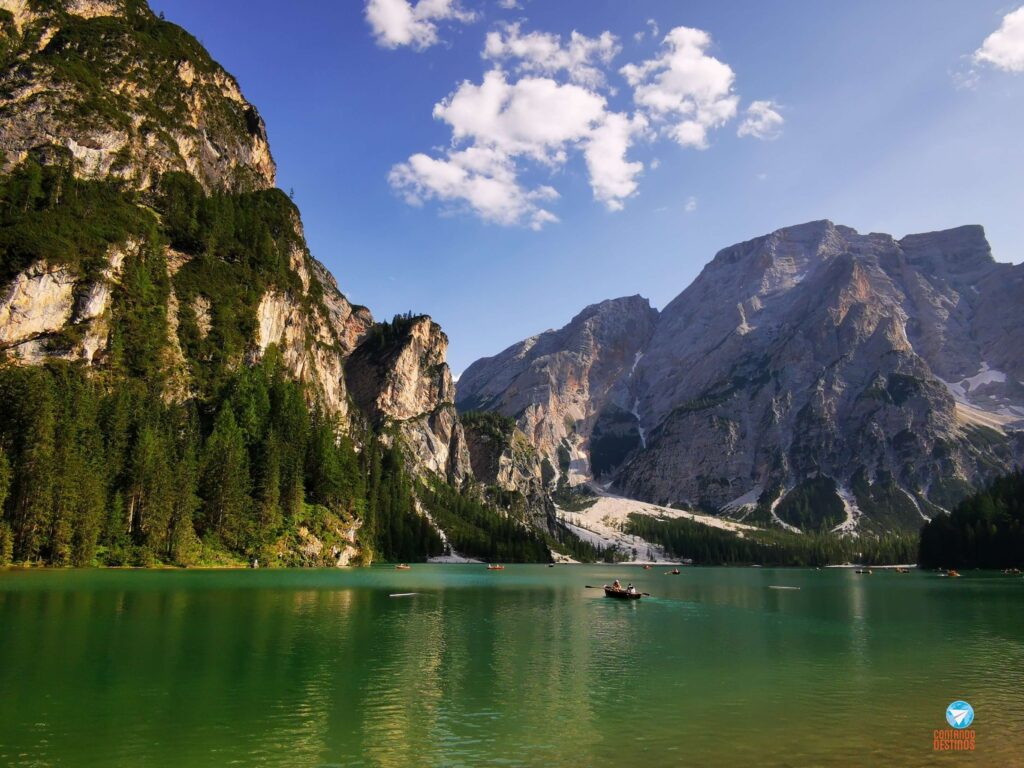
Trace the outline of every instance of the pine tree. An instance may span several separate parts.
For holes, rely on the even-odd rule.
[[[242,543],[242,527],[251,506],[248,456],[242,432],[237,425],[231,408],[222,408],[218,414],[214,428],[205,446],[201,463],[200,483],[201,495],[204,501],[203,532],[215,534],[228,546],[237,549]]]

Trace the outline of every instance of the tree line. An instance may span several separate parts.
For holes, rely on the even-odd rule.
[[[1024,567],[1024,472],[1019,471],[995,480],[988,488],[964,500],[949,514],[939,514],[923,527],[921,532],[918,563],[923,567],[936,568],[981,568],[1000,569]]]
[[[357,453],[351,437],[339,434],[336,424],[318,407],[309,408],[304,386],[288,378],[275,347],[257,365],[239,369],[212,400],[167,403],[139,382],[128,378],[110,389],[80,366],[55,361],[39,367],[0,366],[0,495],[0,560],[58,565],[190,564],[256,557],[267,563],[296,564],[290,542],[303,527],[327,544],[341,544],[345,532],[360,520],[359,541],[367,555],[390,559],[417,559],[439,551],[440,537],[416,511],[399,443],[363,435],[364,449]]]
[[[755,564],[781,566],[821,566],[853,562],[874,565],[912,563],[916,560],[918,538],[915,534],[893,533],[877,536],[845,537],[828,533],[809,533],[799,534],[782,531],[766,530],[754,533],[746,531],[742,537],[733,532],[704,525],[684,518],[664,519],[644,515],[630,514],[624,532],[662,545],[672,557],[691,558],[698,564],[719,565]]]

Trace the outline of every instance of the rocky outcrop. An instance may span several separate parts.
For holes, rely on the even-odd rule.
[[[631,374],[644,347],[656,327],[657,313],[643,297],[634,296],[608,301],[588,307],[561,330],[545,332],[506,349],[498,355],[475,362],[460,377],[457,400],[460,411],[487,410],[514,417],[532,444],[575,483],[591,477],[592,435],[611,431],[619,421],[634,424]]]
[[[0,49],[7,62],[0,75],[0,172],[9,170],[30,155],[49,161],[70,161],[78,175],[85,178],[118,178],[144,190],[163,172],[175,170],[191,173],[207,189],[260,189],[274,186],[275,170],[263,122],[255,108],[244,99],[236,81],[216,63],[193,37],[175,25],[157,18],[142,2],[92,0],[0,0],[0,13],[10,14],[10,24],[0,23]]]
[[[346,366],[346,379],[353,401],[375,424],[395,424],[411,454],[414,467],[418,472],[431,472],[459,484],[471,471],[464,435],[453,403],[455,390],[450,371],[445,361],[448,339],[437,324],[427,316],[397,317],[392,323],[382,323],[372,328],[353,352]]]
[[[275,345],[281,354],[283,363],[295,378],[309,384],[327,410],[339,418],[343,425],[349,421],[349,404],[345,378],[345,361],[358,341],[374,323],[372,317],[366,308],[352,306],[338,289],[332,278],[328,282],[320,276],[328,274],[319,263],[313,262],[313,276],[307,267],[305,255],[298,251],[292,257],[292,268],[299,276],[303,290],[298,295],[273,289],[263,296],[257,310],[257,330],[253,360],[259,359],[271,345]],[[322,297],[319,304],[312,302],[309,291],[313,280],[318,282]]]
[[[967,488],[1011,467],[1022,457],[1019,427],[1024,425],[1024,336],[1024,267],[995,263],[980,226],[897,239],[881,234],[864,235],[824,220],[786,229],[722,250],[693,283],[661,312],[653,332],[636,346],[636,365],[599,389],[614,394],[599,405],[576,401],[573,412],[609,413],[608,400],[619,406],[618,419],[595,419],[579,451],[590,452],[589,475],[604,474],[626,494],[657,503],[697,506],[774,518],[776,504],[804,493],[822,476],[833,482],[837,508],[848,510],[840,526],[915,527],[939,508],[951,506]],[[518,386],[532,366],[523,363],[539,339],[564,340],[571,325],[472,365],[457,395],[460,405],[508,412],[529,429],[537,411],[554,411],[547,388]],[[533,444],[555,460],[550,438],[527,430]],[[566,343],[564,349],[544,349],[545,359],[570,358],[577,348]],[[597,471],[594,449],[604,443],[610,447]],[[633,397],[633,407],[625,409],[621,392]],[[571,457],[581,473],[588,464]]]

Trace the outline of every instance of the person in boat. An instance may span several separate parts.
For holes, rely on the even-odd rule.
[[[620,591],[622,590],[621,582],[617,579],[613,581],[612,588],[613,590]]]
[[[634,594],[636,593],[636,589],[631,583],[627,586],[626,590],[628,594]]]

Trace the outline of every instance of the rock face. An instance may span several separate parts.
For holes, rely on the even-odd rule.
[[[13,359],[28,363],[39,363],[50,357],[83,361],[89,364],[100,361],[109,344],[112,291],[119,281],[125,258],[139,254],[140,242],[129,241],[109,249],[105,268],[95,277],[80,275],[67,266],[36,263],[17,275],[0,296],[0,352],[6,351]]]
[[[455,390],[450,371],[445,361],[448,339],[437,324],[425,316],[396,318],[392,323],[382,323],[373,327],[352,354],[346,365],[348,387],[354,402],[373,422],[396,424],[406,444],[411,450],[415,469],[435,473],[455,483],[460,483],[472,472],[465,437],[453,402]]]
[[[644,347],[654,330],[658,314],[643,297],[635,296],[606,301],[587,308],[561,330],[549,331],[516,344],[493,357],[479,360],[466,369],[459,381],[457,401],[460,410],[490,410],[514,417],[533,445],[561,471],[569,473],[570,482],[578,482],[591,476],[592,434],[613,431],[621,421],[634,425],[631,374]]]
[[[41,159],[71,161],[77,174],[85,178],[119,178],[140,189],[148,188],[160,173],[176,169],[194,175],[206,189],[262,189],[274,186],[275,170],[263,122],[255,108],[244,99],[236,81],[215,62],[195,39],[177,26],[157,18],[144,3],[125,0],[0,0],[0,171],[8,171],[31,154]]]
[[[637,345],[637,364],[601,386],[622,409],[623,393],[633,398],[634,436],[631,448],[625,436],[600,468],[625,494],[658,503],[689,505],[786,522],[779,514],[820,486],[835,496],[839,518],[811,521],[811,527],[913,528],[939,508],[951,506],[969,487],[1010,468],[1022,457],[1019,428],[1024,422],[1024,302],[1024,266],[995,263],[980,226],[894,239],[882,234],[863,235],[824,220],[786,229],[722,250],[693,283],[662,311],[651,334]],[[532,374],[527,342],[471,367],[459,388],[458,403],[514,415],[540,450],[551,457],[551,440],[528,429],[552,400],[543,389],[516,386]],[[580,424],[579,451],[592,451],[600,441],[602,420]],[[589,413],[608,412],[607,400],[589,407]],[[572,352],[546,349],[545,358]],[[623,417],[618,435],[626,435],[629,425]]]
[[[546,476],[542,457],[518,428],[505,432],[470,422],[463,426],[474,478],[485,485],[522,494],[531,524],[537,528],[553,531],[556,518],[554,505],[548,492],[548,483],[553,478]]]

